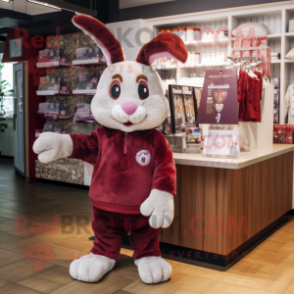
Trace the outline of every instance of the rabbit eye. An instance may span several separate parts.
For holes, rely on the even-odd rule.
[[[110,95],[112,99],[118,99],[120,95],[121,91],[120,85],[119,81],[113,81],[110,88]]]
[[[149,95],[149,92],[147,84],[143,81],[142,80],[139,84],[138,89],[138,93],[141,100],[142,100],[146,99]]]

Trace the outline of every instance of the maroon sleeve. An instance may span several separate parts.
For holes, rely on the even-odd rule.
[[[155,166],[153,178],[153,182],[152,189],[156,189],[170,193],[175,196],[176,194],[176,170],[174,162],[173,157],[172,151],[165,137],[158,131],[157,137],[158,136],[156,147],[156,153],[154,161],[155,162]]]
[[[80,159],[91,164],[95,164],[98,154],[98,148],[99,144],[98,139],[98,134],[96,130],[95,130],[89,135],[72,133],[70,135],[73,142],[73,152],[70,158],[79,159]]]

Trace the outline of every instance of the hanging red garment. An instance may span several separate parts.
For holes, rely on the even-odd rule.
[[[238,117],[239,121],[243,121],[245,112],[245,102],[248,84],[247,76],[248,76],[246,72],[242,70],[241,69],[239,73],[238,86],[238,95],[239,109],[239,113]]]
[[[255,78],[248,75],[247,76],[248,84],[246,97],[245,102],[245,113],[243,121],[249,122],[253,122],[259,120],[257,110],[258,110],[257,101],[258,101],[260,106],[260,97],[259,92],[260,94],[260,88],[259,81]]]

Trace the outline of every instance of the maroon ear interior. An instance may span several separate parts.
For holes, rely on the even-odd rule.
[[[125,59],[122,47],[118,40],[114,36],[108,28],[102,23],[98,20],[94,18],[84,15],[77,15],[72,18],[73,24],[91,37],[101,49],[107,61],[108,65],[124,61]]]
[[[148,43],[143,46],[140,51],[137,57],[136,61],[139,63],[150,66],[153,62],[156,59],[164,57],[169,57],[181,62],[184,63],[186,62],[188,56],[188,52],[186,47],[184,43],[181,38],[172,33],[166,32],[161,33]]]

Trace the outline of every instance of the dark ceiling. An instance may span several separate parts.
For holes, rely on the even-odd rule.
[[[5,42],[8,28],[22,28],[27,29],[30,35],[43,35],[41,36],[56,35],[56,28],[60,28],[60,34],[72,33],[78,31],[80,31],[72,24],[71,20],[75,13],[64,10],[38,15],[30,15],[10,10],[0,9],[0,43]],[[105,23],[108,22],[108,0],[67,0],[66,2],[86,8],[91,8],[95,10],[96,7],[100,7],[97,11],[97,18]],[[2,51],[1,48],[3,46],[0,46],[0,51]]]

